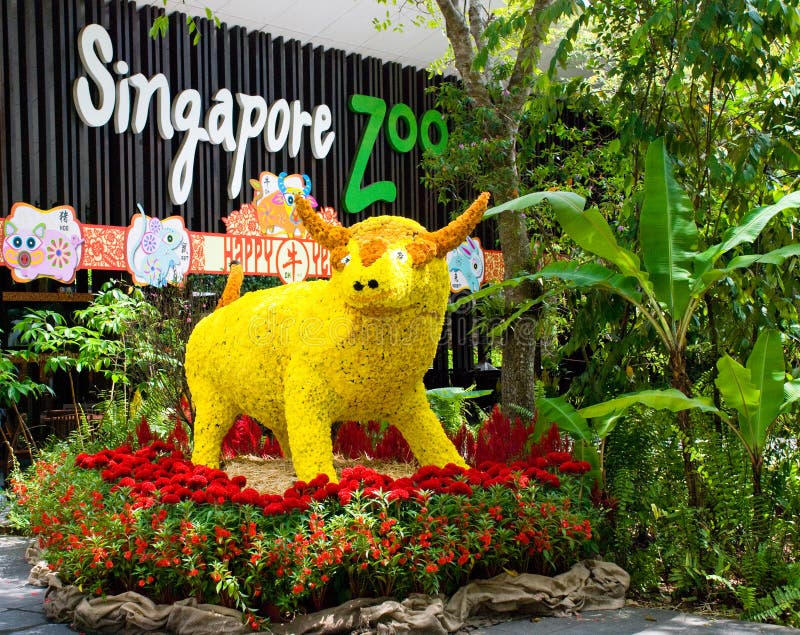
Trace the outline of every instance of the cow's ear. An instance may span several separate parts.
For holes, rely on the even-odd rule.
[[[426,235],[426,240],[436,243],[438,257],[444,257],[450,250],[454,249],[466,239],[481,219],[487,208],[490,196],[489,192],[483,192],[459,217],[449,223],[446,227]]]
[[[332,252],[335,248],[346,246],[350,238],[350,230],[344,227],[332,225],[315,212],[307,200],[302,197],[298,197],[296,201],[296,210],[302,221],[303,225],[314,240]]]
[[[407,245],[406,250],[412,258],[413,267],[419,267],[427,263],[437,256],[438,248],[436,244],[430,240],[430,234],[425,233],[418,236],[409,244]]]

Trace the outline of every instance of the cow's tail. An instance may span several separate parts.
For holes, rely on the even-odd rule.
[[[227,305],[233,302],[239,298],[241,294],[241,289],[244,277],[242,265],[237,261],[231,261],[229,274],[227,280],[226,285],[216,307],[218,309]]]

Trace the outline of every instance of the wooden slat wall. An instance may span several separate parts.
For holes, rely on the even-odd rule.
[[[253,197],[248,181],[264,170],[308,173],[318,202],[341,210],[341,198],[366,118],[348,111],[347,101],[351,94],[362,93],[384,98],[389,109],[397,102],[407,103],[418,116],[435,104],[425,90],[431,83],[425,71],[270,36],[264,33],[248,33],[241,26],[216,28],[206,20],[197,20],[202,40],[193,47],[182,14],[171,14],[167,37],[154,41],[147,33],[160,10],[120,0],[3,0],[0,6],[0,216],[4,216],[15,201],[27,201],[45,209],[60,204],[74,205],[84,223],[127,225],[138,204],[157,216],[182,215],[191,230],[216,232],[225,231],[220,219]],[[114,59],[127,61],[132,75],[141,71],[148,78],[162,71],[168,78],[173,99],[180,90],[195,88],[202,94],[204,111],[219,88],[265,97],[268,105],[280,98],[299,99],[307,111],[319,103],[330,105],[337,139],[330,154],[320,161],[313,158],[306,136],[299,156],[290,160],[287,149],[268,155],[260,137],[248,143],[241,195],[235,201],[227,199],[227,183],[232,155],[206,143],[199,144],[195,162],[192,193],[184,206],[172,206],[167,191],[168,170],[184,136],[181,132],[165,142],[159,135],[152,116],[143,134],[115,134],[112,122],[101,128],[89,128],[80,121],[72,100],[72,82],[84,73],[77,54],[77,36],[82,27],[96,21],[108,30],[114,44]],[[378,213],[403,213],[434,229],[444,225],[449,213],[420,185],[419,146],[403,156],[391,150],[382,134],[366,171],[365,183],[391,178],[397,185],[399,195],[395,204],[376,203],[360,214],[341,214],[346,225]]]

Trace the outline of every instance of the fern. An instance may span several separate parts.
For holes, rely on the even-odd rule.
[[[507,413],[509,417],[517,416],[524,420],[531,420],[536,416],[534,412],[522,406],[514,404],[509,404],[508,408],[511,412]]]
[[[751,586],[742,585],[737,587],[735,591],[736,595],[743,607],[743,615],[746,615],[756,610],[757,604],[756,589]]]
[[[798,623],[798,610],[800,606],[800,587],[795,584],[790,584],[776,588],[771,592],[753,602],[751,597],[746,597],[752,608],[749,610],[745,609],[743,616],[746,619],[757,622],[766,622],[789,623],[794,624]]]

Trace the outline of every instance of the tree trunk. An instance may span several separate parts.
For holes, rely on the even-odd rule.
[[[493,188],[494,204],[501,204],[519,195],[519,175],[516,164],[516,147],[520,114],[533,86],[531,79],[541,44],[550,24],[545,12],[554,4],[554,0],[536,0],[524,9],[524,22],[512,72],[508,78],[504,98],[493,100],[489,90],[491,65],[481,72],[474,64],[477,52],[486,44],[485,31],[489,20],[483,4],[477,0],[458,2],[451,0],[436,0],[445,22],[445,28],[466,93],[478,108],[489,109],[498,119],[486,119],[485,138],[505,141],[507,150],[487,157],[487,166],[497,186]],[[514,405],[534,411],[534,392],[537,312],[531,312],[518,319],[506,332],[502,345],[501,406],[508,414]],[[530,252],[527,228],[524,213],[509,210],[498,217],[499,230],[506,279],[517,276],[520,272],[529,270]],[[526,283],[506,292],[506,315],[510,314],[523,301],[533,297],[537,290],[533,284]]]
[[[761,481],[762,479],[763,459],[760,455],[752,465],[753,473],[752,478],[753,492],[752,501],[753,519],[752,532],[757,545],[770,539],[772,519],[774,518],[774,508],[768,497],[763,494]]]
[[[763,460],[761,456],[759,456],[753,465],[753,497],[762,497],[762,486],[761,482],[762,476]]]
[[[515,406],[531,411],[535,409],[534,387],[536,362],[536,339],[538,312],[532,309],[517,319],[505,332],[502,345],[501,406],[504,412],[511,414]],[[506,279],[513,278],[522,272],[530,270],[531,258],[526,220],[523,212],[508,211],[498,216],[500,243],[502,249]],[[507,187],[495,191],[496,205],[518,196],[517,183],[516,153],[512,150],[504,158],[503,165],[496,168],[512,177],[506,180]],[[510,315],[520,303],[535,296],[536,288],[533,283],[527,282],[505,292],[505,313]]]
[[[684,471],[688,494],[688,506],[695,508],[701,508],[703,501],[699,474],[696,463],[692,458],[690,449],[694,438],[694,433],[689,410],[683,410],[676,414],[678,428],[681,434],[680,440]],[[691,384],[686,369],[685,355],[682,349],[670,351],[671,387],[678,389],[688,397],[692,397]]]

